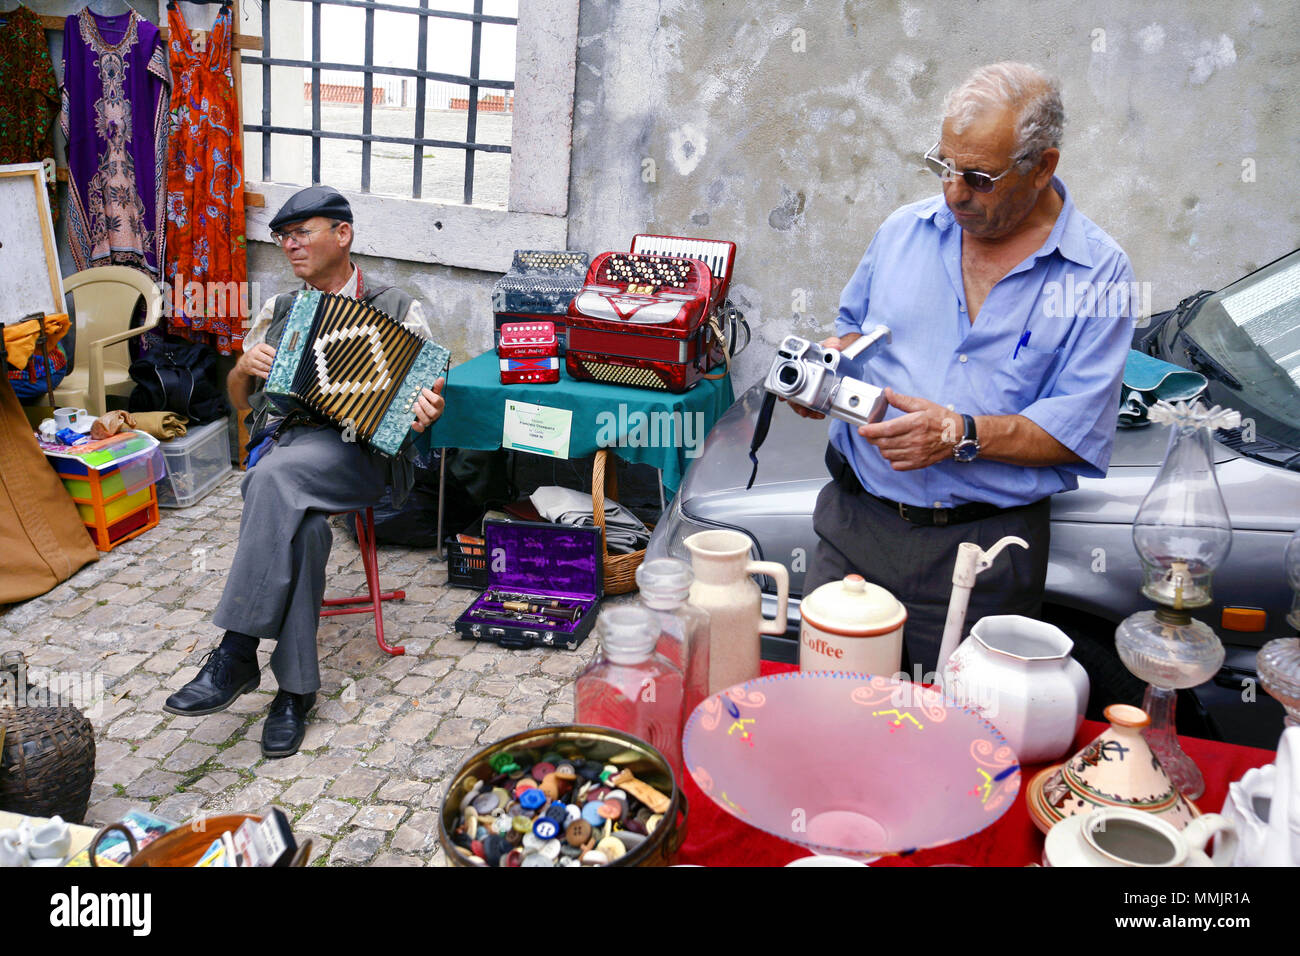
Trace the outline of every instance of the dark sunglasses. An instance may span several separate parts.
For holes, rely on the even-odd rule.
[[[936,174],[942,181],[947,182],[960,177],[972,191],[983,194],[993,191],[997,182],[1011,172],[1017,163],[1026,157],[1021,157],[1013,161],[1011,166],[995,177],[983,172],[974,170],[959,170],[948,160],[939,158],[937,154],[940,145],[938,141],[923,157],[928,169]]]

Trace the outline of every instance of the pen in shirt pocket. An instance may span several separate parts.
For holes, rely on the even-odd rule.
[[[1017,359],[1020,349],[1028,345],[1031,333],[1030,330],[1025,330],[1019,340],[1013,355],[1013,360]]]

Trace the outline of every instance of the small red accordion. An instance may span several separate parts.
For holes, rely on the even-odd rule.
[[[558,340],[554,324],[548,321],[543,322],[507,323],[502,325],[500,331],[501,340],[497,350],[500,364],[500,379],[503,384],[529,383],[533,384],[559,382]]]
[[[571,377],[683,393],[725,360],[725,346],[712,319],[723,310],[736,250],[734,242],[637,234],[630,253],[607,252],[595,257],[582,290],[569,306],[566,366]]]

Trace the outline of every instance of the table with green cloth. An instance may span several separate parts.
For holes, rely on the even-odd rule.
[[[490,350],[450,370],[444,391],[445,412],[428,433],[428,447],[494,450],[502,446],[506,399],[573,411],[569,450],[569,458],[585,458],[607,447],[628,462],[649,464],[659,470],[667,498],[674,496],[691,462],[702,452],[704,436],[734,400],[730,376],[700,382],[682,394],[572,379],[561,362],[561,381],[550,384],[501,384],[496,350]]]

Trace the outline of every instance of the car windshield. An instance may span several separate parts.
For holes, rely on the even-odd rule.
[[[1258,432],[1291,447],[1300,447],[1300,249],[1208,297],[1183,332],[1212,361],[1201,369],[1240,390],[1243,416],[1256,415]]]

